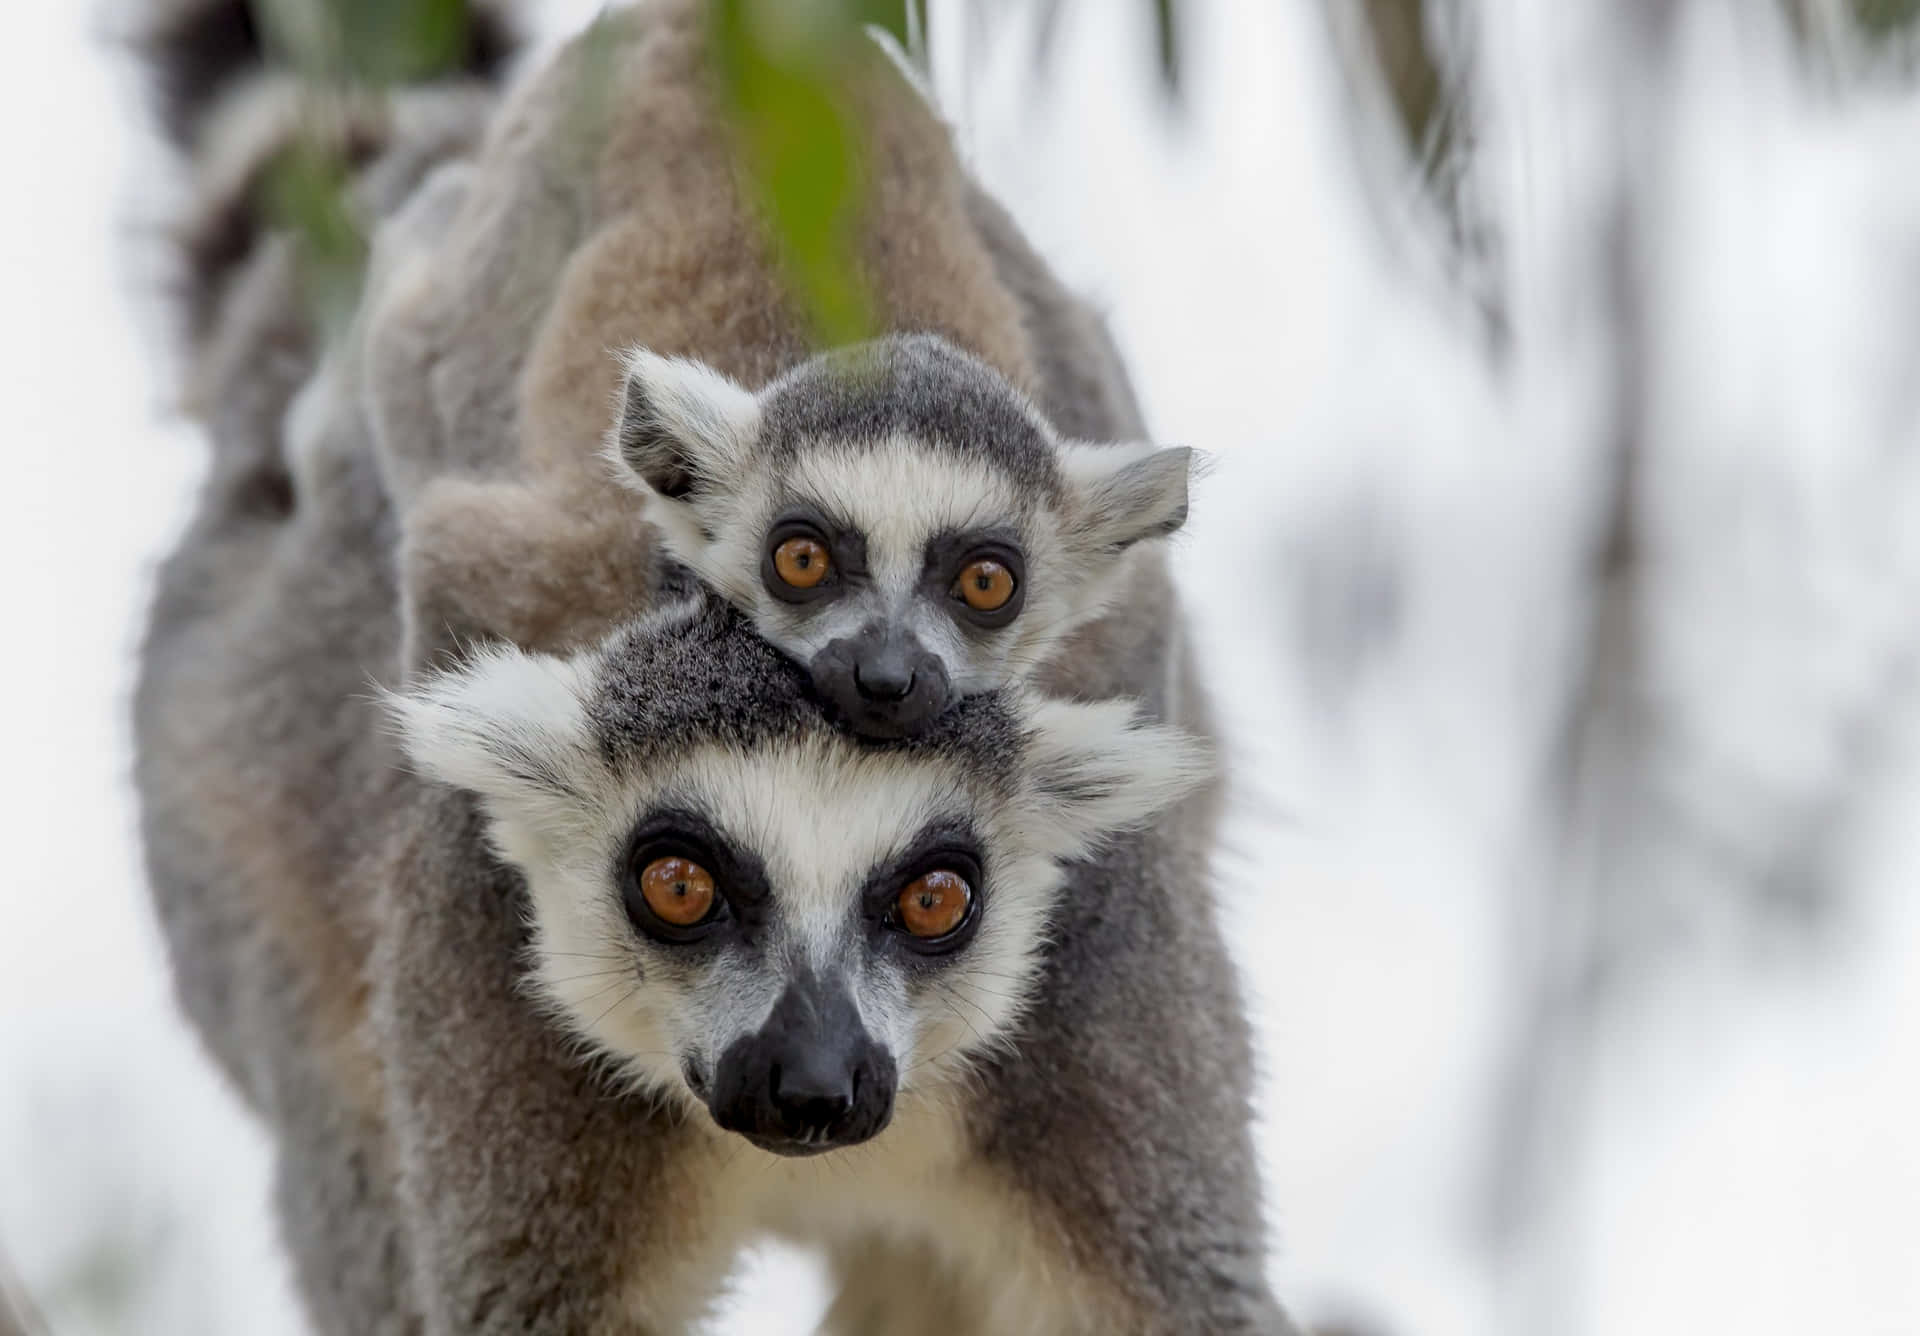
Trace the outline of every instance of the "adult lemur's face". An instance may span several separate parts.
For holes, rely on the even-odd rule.
[[[1124,555],[1138,541],[1172,532],[1185,520],[1190,451],[1062,444],[1005,380],[936,338],[901,336],[805,364],[755,397],[706,367],[634,352],[611,453],[624,475],[641,487],[674,555],[753,619],[760,634],[809,671],[816,687],[854,731],[876,738],[913,737],[961,699],[1030,675],[1071,629],[1102,611],[1119,581]]]
[[[534,923],[533,956],[538,989],[568,1027],[645,1087],[705,1106],[717,1124],[779,1154],[808,1154],[866,1140],[887,1126],[896,1098],[939,1087],[989,1046],[1004,1043],[1035,981],[1060,882],[1059,864],[1179,797],[1204,770],[1191,744],[1175,731],[1138,723],[1126,705],[1028,701],[996,693],[966,701],[917,741],[867,744],[825,723],[798,670],[768,649],[736,612],[705,596],[623,631],[600,649],[565,660],[501,649],[398,700],[409,752],[424,771],[482,795],[498,853],[525,874]]]

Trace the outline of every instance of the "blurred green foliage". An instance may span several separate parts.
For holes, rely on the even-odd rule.
[[[302,139],[281,152],[269,167],[263,183],[263,204],[269,215],[293,231],[299,240],[301,277],[306,296],[321,329],[331,335],[345,328],[357,303],[369,247],[363,228],[351,208],[349,166],[340,150],[314,139]]]
[[[466,52],[469,33],[469,0],[253,0],[255,15],[275,52],[309,79],[324,83],[378,87],[433,78],[453,68]]]
[[[1908,78],[1920,62],[1920,0],[1780,0],[1803,51],[1829,74],[1842,76],[1843,83],[1866,71],[1891,69]]]
[[[864,53],[868,28],[881,29],[926,68],[927,0],[708,0],[713,57],[750,176],[755,182],[796,296],[813,317],[817,334],[827,345],[855,341],[874,332],[872,297],[862,284],[852,245],[859,212],[863,145],[846,96],[848,72]],[[1177,94],[1181,81],[1178,0],[1147,0],[1163,86]],[[1065,0],[1046,0],[1041,29],[1049,29]]]
[[[795,296],[824,344],[853,342],[875,331],[873,300],[860,278],[854,243],[861,202],[863,144],[848,93],[849,74],[865,55],[869,27],[882,30],[925,65],[928,0],[706,0],[712,59],[741,154]],[[250,0],[273,54],[323,95],[429,80],[456,67],[467,49],[471,19],[468,0]],[[304,271],[323,327],[337,330],[353,309],[368,247],[365,229],[350,200],[351,173],[344,146],[316,134],[287,150],[269,173],[263,201],[272,218],[299,238]],[[1164,89],[1177,95],[1182,83],[1179,0],[1144,0]],[[1045,31],[1067,0],[1039,0]]]
[[[434,78],[457,67],[469,47],[469,0],[249,0],[272,58],[291,68],[318,99]],[[268,217],[297,237],[303,286],[320,328],[332,335],[345,327],[357,303],[369,247],[366,229],[353,208],[348,147],[330,130],[339,119],[317,110],[308,132],[281,152],[265,173],[260,204]]]
[[[1870,39],[1882,39],[1904,34],[1913,27],[1920,16],[1920,0],[1850,0],[1855,22]]]
[[[864,338],[873,328],[871,296],[860,279],[852,244],[858,214],[862,145],[844,93],[853,62],[861,56],[867,24],[883,28],[906,50],[911,44],[906,6],[894,0],[828,0],[808,6],[779,6],[760,0],[709,0],[712,56],[748,168],[770,222],[792,286],[825,344],[840,344]]]

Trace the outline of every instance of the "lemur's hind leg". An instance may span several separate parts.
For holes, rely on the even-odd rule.
[[[561,496],[514,482],[447,477],[433,482],[404,516],[400,565],[407,632],[404,660],[408,674],[441,666],[477,643],[496,638],[529,649],[560,653],[594,643],[620,622],[651,605],[664,575],[657,556],[657,531],[632,508],[575,510]]]

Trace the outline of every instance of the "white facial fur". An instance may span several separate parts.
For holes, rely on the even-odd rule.
[[[957,698],[1024,680],[1038,670],[1072,630],[1104,612],[1124,584],[1128,560],[1142,540],[1170,533],[1184,518],[1193,451],[1138,445],[1059,443],[1047,432],[1065,488],[1058,498],[1027,491],[987,461],[900,434],[875,442],[818,441],[785,460],[753,445],[762,426],[759,400],[705,366],[636,350],[628,358],[629,393],[609,438],[607,454],[621,480],[641,493],[673,556],[752,618],[760,634],[794,661],[807,665],[826,646],[876,623],[910,630],[918,644],[940,657]],[[816,511],[866,539],[869,578],[829,599],[795,605],[770,595],[760,575],[766,536],[777,521],[798,508]],[[1011,534],[1025,559],[1022,609],[1004,628],[982,629],[959,617],[946,584],[926,580],[929,542],[943,535],[989,530]],[[663,467],[632,448],[636,437],[679,452],[692,488],[670,496],[648,483]]]
[[[1025,756],[1013,783],[987,782],[946,757],[864,747],[827,728],[752,752],[701,740],[642,774],[616,774],[591,731],[587,706],[594,696],[599,650],[566,660],[503,649],[394,700],[408,751],[421,771],[482,796],[496,850],[525,874],[533,914],[533,984],[570,1030],[637,1084],[669,1098],[691,1099],[682,1063],[711,1063],[733,1040],[757,1029],[797,969],[845,983],[868,1030],[896,1059],[902,1097],[949,1081],[973,1057],[1008,1039],[1030,991],[1061,883],[1060,865],[1181,797],[1205,774],[1204,757],[1184,734],[1138,722],[1124,703],[1035,702],[1025,710]],[[621,874],[628,841],[637,824],[666,809],[693,812],[765,868],[773,906],[751,948],[664,945],[634,929],[623,908]],[[977,837],[985,884],[977,933],[953,955],[907,967],[898,955],[877,949],[860,899],[874,869],[888,866],[933,824],[968,827]]]

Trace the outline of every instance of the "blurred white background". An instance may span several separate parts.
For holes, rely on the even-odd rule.
[[[1241,781],[1220,869],[1223,924],[1240,951],[1262,1046],[1261,1159],[1276,1227],[1275,1281],[1302,1317],[1406,1336],[1920,1331],[1920,799],[1913,670],[1920,613],[1920,92],[1902,62],[1839,46],[1812,60],[1764,0],[1702,0],[1640,25],[1652,2],[1480,0],[1450,32],[1473,98],[1472,155],[1459,178],[1467,244],[1450,250],[1443,211],[1378,139],[1313,2],[1187,4],[1185,98],[1168,116],[1134,5],[1069,5],[1037,78],[1024,13],[933,5],[935,81],[970,159],[1067,278],[1107,307],[1158,436],[1217,454],[1180,556]],[[267,1149],[175,1016],[134,842],[124,706],[150,569],[183,522],[203,457],[193,431],[171,414],[155,242],[167,178],[126,67],[84,5],[12,4],[0,53],[0,408],[6,428],[0,540],[10,604],[0,957],[0,1246],[57,1333],[268,1333],[300,1329],[266,1210]],[[749,1272],[725,1331],[810,1331],[820,1288],[803,1259],[779,1253]],[[572,30],[595,5],[562,0],[532,6],[549,36]]]

